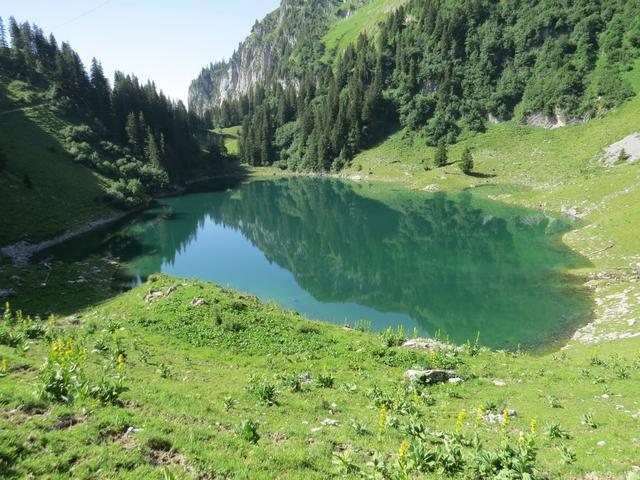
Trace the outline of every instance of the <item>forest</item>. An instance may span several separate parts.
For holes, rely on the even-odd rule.
[[[143,204],[148,196],[182,183],[195,175],[205,175],[219,170],[226,155],[222,140],[206,131],[203,121],[194,115],[190,115],[182,101],[174,101],[159,91],[153,82],[142,84],[136,76],[117,72],[111,85],[99,61],[94,58],[87,72],[80,57],[66,41],[59,45],[53,34],[47,37],[40,28],[27,22],[21,24],[11,17],[6,28],[0,17],[0,79],[6,84],[15,81],[25,82],[32,91],[46,91],[44,102],[69,121],[60,133],[65,148],[76,161],[92,169],[108,179],[107,201],[119,207],[127,208]],[[0,158],[6,158],[8,151],[0,154]],[[208,151],[202,151],[201,144],[208,147]]]
[[[204,114],[205,121],[220,126],[242,125],[241,159],[250,165],[275,165],[293,170],[339,171],[360,151],[380,141],[390,131],[402,129],[406,136],[423,139],[426,144],[453,143],[485,130],[487,123],[511,120],[534,124],[540,118],[549,123],[572,123],[598,117],[633,96],[633,89],[622,77],[638,56],[640,45],[640,4],[637,0],[557,2],[549,0],[493,2],[486,0],[414,0],[392,12],[380,26],[376,35],[363,35],[333,60],[318,46],[323,29],[315,28],[291,49],[280,36],[272,49],[281,53],[262,80],[249,93],[225,101],[218,107]]]

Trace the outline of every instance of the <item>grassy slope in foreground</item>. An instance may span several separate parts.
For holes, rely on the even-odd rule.
[[[50,107],[46,92],[36,92],[24,83],[16,81],[4,85],[0,79],[0,146],[8,158],[7,170],[0,174],[0,191],[2,195],[0,210],[3,226],[0,232],[0,246],[22,240],[34,243],[52,238],[69,230],[75,230],[92,221],[116,216],[119,212],[103,203],[105,180],[77,162],[68,154],[57,135],[70,123]],[[27,188],[24,180],[26,174],[30,177],[32,188]],[[26,105],[37,105],[32,108],[18,109]]]
[[[420,443],[404,429],[417,418],[431,432],[459,432],[469,440],[476,432],[488,450],[494,450],[505,436],[515,446],[521,432],[529,432],[532,418],[537,420],[538,469],[550,478],[575,478],[592,471],[622,475],[631,470],[638,457],[638,424],[640,376],[639,338],[542,357],[484,351],[473,357],[469,353],[432,355],[387,346],[379,336],[312,322],[292,312],[202,282],[176,280],[162,276],[126,294],[49,326],[45,337],[34,340],[27,351],[0,345],[0,356],[8,361],[8,372],[0,381],[0,465],[4,478],[42,477],[62,478],[163,478],[166,466],[179,478],[290,479],[327,479],[338,473],[333,454],[346,451],[354,463],[364,465],[372,449],[383,451],[393,464],[403,439],[414,445]],[[108,380],[98,392],[105,393],[116,375],[124,373],[127,390],[118,401],[79,399],[70,403],[35,400],[32,393],[42,385],[37,372],[49,352],[52,340],[69,338],[88,351],[78,359],[91,391],[104,377]],[[402,379],[406,369],[415,366],[452,367],[466,380],[463,384],[420,388],[414,393]],[[514,408],[519,415],[505,424],[477,420],[478,407],[496,412]],[[259,440],[255,445],[238,434],[237,426],[248,419],[258,422]],[[389,404],[384,431],[380,433],[380,402]],[[3,340],[26,327],[9,327],[2,323]],[[296,387],[295,377],[308,372],[313,382]],[[149,303],[144,300],[148,292],[164,292],[164,296]],[[270,407],[263,400],[270,398],[267,385],[277,388]],[[465,458],[474,457],[473,449],[464,447]],[[193,299],[204,299],[205,306],[192,306]],[[248,391],[253,375],[258,391]],[[30,327],[31,337],[39,337],[37,329]],[[383,393],[371,394],[375,385]],[[443,478],[436,473],[424,478]]]

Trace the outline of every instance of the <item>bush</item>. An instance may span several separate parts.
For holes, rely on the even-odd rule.
[[[269,406],[277,405],[276,397],[277,393],[276,387],[268,383],[263,379],[256,377],[251,377],[247,388],[248,392],[254,395],[260,403]]]
[[[146,196],[141,181],[135,178],[127,180],[122,179],[112,183],[107,187],[106,196],[108,202],[118,207],[127,209],[142,205],[146,200]]]
[[[255,444],[259,441],[260,437],[258,432],[258,428],[259,424],[252,420],[246,420],[240,424],[237,428],[238,435],[244,440],[250,443]]]

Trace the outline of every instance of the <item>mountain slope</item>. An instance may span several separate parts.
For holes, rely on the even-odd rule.
[[[370,0],[316,0],[312,2],[305,0],[283,0],[279,8],[255,24],[250,34],[229,60],[215,63],[203,69],[199,77],[192,82],[189,91],[189,109],[202,116],[206,111],[220,106],[222,102],[248,93],[251,87],[261,82],[277,81],[283,84],[295,82],[307,66],[318,61],[325,51],[322,37],[328,30],[331,24],[349,17]]]
[[[297,43],[289,57],[271,64],[263,76],[257,75],[230,96],[211,94],[214,122],[225,127],[244,123],[240,154],[244,161],[253,165],[268,165],[279,160],[281,167],[296,170],[339,170],[349,163],[355,154],[381,141],[390,129],[401,128],[406,136],[431,144],[454,142],[485,131],[488,125],[514,119],[522,123],[551,129],[600,117],[635,95],[624,76],[640,53],[640,1],[582,2],[561,5],[549,0],[493,3],[482,0],[414,0],[406,2],[376,0],[348,13],[345,18],[313,31],[324,31],[320,49],[308,49]],[[246,58],[254,58],[256,31],[241,50]],[[374,27],[376,19],[384,20]]]

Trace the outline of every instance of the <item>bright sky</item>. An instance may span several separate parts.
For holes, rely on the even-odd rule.
[[[80,54],[87,68],[93,56],[102,62],[105,72],[111,76],[117,70],[135,74],[143,81],[150,79],[169,96],[186,102],[189,84],[199,73],[201,68],[212,62],[229,57],[249,32],[255,21],[277,7],[280,0],[63,0],[54,2],[50,0],[1,0],[0,13],[7,27],[9,17],[14,16],[18,22],[28,21],[41,27],[47,35],[53,32],[59,44],[66,40]]]

